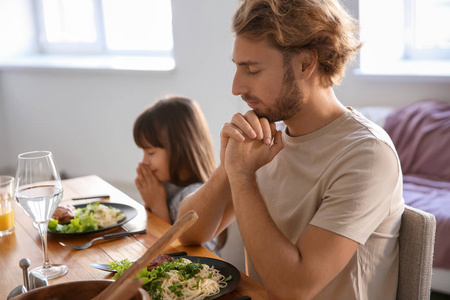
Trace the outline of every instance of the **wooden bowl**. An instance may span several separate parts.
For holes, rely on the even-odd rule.
[[[13,298],[15,300],[83,300],[88,300],[95,297],[109,285],[114,281],[111,280],[87,280],[83,281],[76,281],[47,286],[38,288],[24,294],[19,295]],[[140,287],[138,294],[137,292],[131,299],[134,300],[150,300],[148,293]]]

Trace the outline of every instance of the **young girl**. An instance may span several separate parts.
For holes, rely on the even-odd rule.
[[[137,168],[137,177],[134,182],[147,208],[156,215],[171,224],[177,219],[179,206],[182,200],[202,186],[212,173],[216,166],[208,126],[199,105],[195,101],[182,97],[173,97],[160,100],[140,115],[135,122],[133,132],[136,145],[143,150],[143,159]],[[203,245],[212,251],[218,251],[226,241],[226,233],[217,239]]]

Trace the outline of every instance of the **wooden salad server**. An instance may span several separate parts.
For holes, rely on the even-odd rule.
[[[148,249],[144,255],[131,265],[116,281],[111,284],[98,295],[92,299],[94,300],[103,300],[112,298],[116,292],[120,292],[119,288],[128,278],[132,279],[159,254],[169,245],[197,221],[198,217],[197,213],[192,210],[185,214],[184,216],[174,223],[172,227],[166,232]]]
[[[131,278],[129,278],[123,282],[113,293],[108,295],[108,300],[122,300],[127,299],[132,295],[139,293],[142,298],[141,300],[150,300],[150,298],[149,294],[145,290],[141,288],[141,284],[140,280],[135,279]]]

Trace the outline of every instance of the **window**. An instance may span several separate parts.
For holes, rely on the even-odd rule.
[[[33,1],[8,2],[6,6],[6,12],[0,12],[0,16],[8,17],[7,10],[25,16],[26,8],[31,8],[35,23],[26,24],[18,28],[9,27],[4,29],[12,35],[0,35],[0,44],[4,38],[10,49],[16,48],[16,55],[12,52],[1,51],[0,67],[19,67],[99,69],[140,70],[172,70],[175,66],[173,55],[172,10],[170,0],[35,0]],[[9,36],[27,36],[22,33],[27,31],[26,26],[30,26],[29,31],[34,35],[26,41],[17,42]]]
[[[407,17],[407,27],[411,33],[411,37],[407,39],[405,51],[405,55],[407,58],[430,59],[450,59],[450,0],[414,0],[411,9],[406,11]]]
[[[450,0],[381,0],[377,1],[365,0],[359,0],[360,13],[361,39],[364,43],[361,53],[360,70],[361,74],[392,75],[450,76]]]
[[[38,40],[38,45],[41,53],[49,54],[54,53],[64,54],[71,53],[81,53],[83,48],[85,53],[99,52],[101,48],[100,38],[99,34],[101,34],[97,24],[96,19],[99,19],[100,12],[94,9],[94,0],[88,0],[72,1],[70,0],[42,0],[38,2],[37,10],[38,24],[37,28]]]

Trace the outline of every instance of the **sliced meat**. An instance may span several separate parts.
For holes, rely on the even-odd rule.
[[[55,211],[52,217],[54,220],[58,220],[58,223],[63,225],[66,224],[70,223],[70,220],[74,218],[74,208],[71,206],[58,206]]]
[[[166,255],[158,255],[155,259],[151,261],[147,267],[147,270],[150,271],[157,268],[161,263],[168,261],[172,261],[174,259],[170,256]]]

